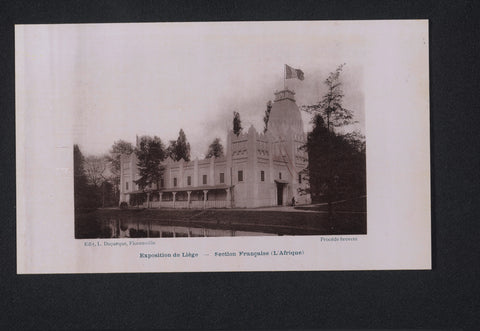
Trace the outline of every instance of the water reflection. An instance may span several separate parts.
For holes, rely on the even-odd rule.
[[[164,238],[187,237],[214,237],[237,236],[275,236],[278,234],[261,232],[245,231],[231,228],[229,229],[222,229],[202,227],[190,226],[164,225],[155,222],[143,220],[121,220],[112,218],[102,221],[102,232],[105,238]]]

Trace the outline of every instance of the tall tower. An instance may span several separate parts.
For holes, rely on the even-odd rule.
[[[295,92],[287,88],[275,93],[275,99],[270,114],[268,125],[268,131],[272,139],[272,149],[275,162],[272,171],[275,177],[276,187],[278,197],[277,201],[283,200],[277,204],[289,204],[294,196],[297,203],[309,203],[311,197],[299,194],[299,188],[305,187],[306,183],[302,181],[302,176],[301,172],[308,166],[308,155],[301,147],[305,145],[306,139],[303,127],[303,122],[300,111],[295,101]]]
[[[282,137],[283,138],[294,135],[304,135],[303,127],[303,123],[299,109],[295,102],[295,97],[294,99],[295,92],[287,89],[275,93],[275,99],[270,114],[268,125],[268,131],[276,138]]]

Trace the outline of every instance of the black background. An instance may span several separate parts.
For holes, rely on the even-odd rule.
[[[176,1],[22,1],[0,2],[1,31],[0,38],[1,175],[0,244],[1,267],[0,329],[104,329],[108,328],[163,329],[320,329],[333,328],[352,329],[367,328],[478,329],[480,325],[480,259],[479,250],[480,208],[479,115],[479,54],[480,48],[479,7],[474,1],[275,1],[198,2]],[[201,273],[135,274],[16,275],[15,176],[14,24],[55,23],[203,21],[290,20],[326,20],[359,19],[429,19],[430,49],[430,73],[432,213],[433,271],[425,271]]]

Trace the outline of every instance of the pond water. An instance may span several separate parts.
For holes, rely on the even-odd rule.
[[[122,219],[109,218],[105,219],[94,217],[78,217],[76,220],[76,238],[165,238],[188,237],[221,237],[244,236],[276,236],[279,234],[253,231],[247,231],[230,226],[221,228],[207,227],[196,225],[189,226],[181,225],[162,224],[157,221],[145,220],[138,220],[126,218]]]

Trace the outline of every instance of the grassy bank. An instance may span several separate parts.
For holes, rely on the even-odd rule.
[[[332,204],[334,211],[339,212],[347,212],[362,213],[366,213],[367,206],[366,197],[360,197],[356,198],[342,201],[333,202]],[[328,211],[328,203],[321,203],[323,204],[318,204],[306,206],[299,206],[294,209],[303,210],[324,211]]]

